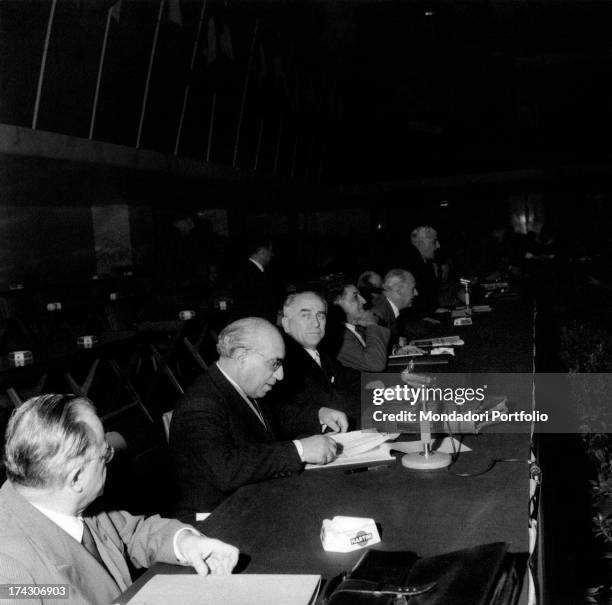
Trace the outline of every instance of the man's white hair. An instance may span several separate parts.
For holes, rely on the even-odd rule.
[[[411,241],[413,242],[437,237],[437,231],[433,227],[429,226],[420,226],[411,231]]]

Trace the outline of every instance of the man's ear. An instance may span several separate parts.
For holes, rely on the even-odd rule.
[[[83,491],[83,476],[84,466],[79,464],[73,468],[70,472],[68,476],[68,483],[73,491],[80,493]]]
[[[286,333],[289,333],[288,327],[288,323],[289,321],[287,317],[283,316],[281,319],[281,324],[283,328]]]
[[[248,352],[246,348],[239,348],[235,353],[233,357],[238,364],[242,365],[247,356]]]

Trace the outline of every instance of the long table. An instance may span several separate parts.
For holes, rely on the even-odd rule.
[[[363,552],[335,553],[323,551],[319,534],[323,520],[342,515],[373,518],[380,526],[382,542],[371,548],[414,551],[420,556],[429,556],[496,541],[510,542],[510,552],[528,554],[529,465],[530,443],[529,434],[468,434],[463,442],[474,450],[460,456],[452,471],[414,471],[404,468],[398,459],[390,467],[349,474],[340,469],[323,469],[306,471],[300,475],[272,480],[243,487],[225,501],[198,528],[205,533],[236,545],[242,553],[238,571],[249,573],[316,573],[328,580],[353,566]],[[497,305],[491,314],[474,318],[474,325],[461,328],[443,326],[440,330],[448,334],[460,334],[467,344],[457,351],[456,369],[463,371],[531,372],[533,357],[532,322],[534,312],[529,304]],[[185,571],[157,564],[124,596],[128,597],[153,574]],[[487,472],[478,476],[462,477],[458,473],[475,474],[487,468],[493,459],[514,459],[518,462],[498,462]],[[526,587],[524,583],[521,602],[526,602]]]

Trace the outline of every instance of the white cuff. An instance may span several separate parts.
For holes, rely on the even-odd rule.
[[[301,461],[304,462],[304,449],[302,444],[300,440],[294,440],[293,442],[296,448]]]
[[[179,563],[183,564],[187,564],[188,562],[182,555],[178,547],[178,536],[182,533],[180,532],[188,531],[198,536],[202,536],[201,532],[197,531],[195,528],[189,527],[183,527],[176,532],[173,539],[173,545],[174,553]]]

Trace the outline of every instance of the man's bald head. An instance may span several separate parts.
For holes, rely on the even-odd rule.
[[[272,388],[277,381],[284,379],[282,364],[285,353],[284,341],[278,329],[265,319],[254,317],[240,319],[230,324],[220,332],[217,348],[220,356],[219,367],[238,384],[243,391],[250,397],[261,398]]]

